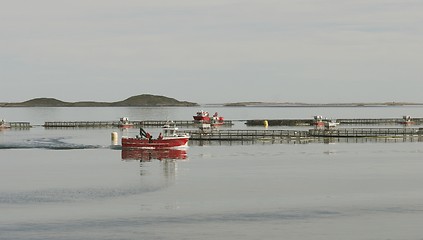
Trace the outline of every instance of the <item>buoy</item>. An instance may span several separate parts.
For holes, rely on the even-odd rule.
[[[269,127],[268,126],[268,121],[266,120],[265,119],[263,123],[265,128]]]
[[[112,132],[111,135],[111,139],[112,145],[118,145],[118,133],[116,132]]]

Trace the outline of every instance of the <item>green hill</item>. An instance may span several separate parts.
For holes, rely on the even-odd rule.
[[[185,101],[179,101],[173,98],[162,96],[146,94],[141,94],[143,95],[133,96],[128,98],[122,101],[114,102],[98,102],[90,101],[70,102],[66,102],[53,98],[37,98],[29,100],[24,102],[16,103],[4,103],[0,104],[0,107],[115,107],[138,106],[178,106],[196,106],[199,104]]]
[[[18,104],[23,107],[29,107],[33,106],[42,107],[52,107],[50,106],[58,107],[67,106],[68,104],[68,103],[52,98],[35,98]]]
[[[126,99],[122,101],[113,103],[114,105],[119,106],[194,106],[198,104],[196,104],[184,101],[179,101],[173,98],[166,97],[162,96],[144,94],[142,95],[134,96]]]

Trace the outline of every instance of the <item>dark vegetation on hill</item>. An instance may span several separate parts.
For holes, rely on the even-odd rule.
[[[116,107],[139,106],[196,106],[199,104],[185,101],[179,101],[173,98],[161,96],[146,94],[142,94],[144,95],[133,96],[122,101],[114,102],[99,102],[91,101],[69,102],[65,102],[57,99],[51,98],[38,98],[29,100],[24,102],[16,103],[0,103],[0,107]]]

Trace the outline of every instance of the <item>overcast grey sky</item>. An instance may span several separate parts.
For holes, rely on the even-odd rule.
[[[12,1],[0,0],[0,75],[1,81],[0,101],[22,101],[37,97],[52,97],[67,101],[89,100],[100,101],[113,101],[144,93],[155,94],[201,103],[216,103],[246,101],[300,102],[327,102],[404,101],[423,102],[422,86],[423,68],[423,0],[188,0],[42,0],[32,1],[16,0]]]

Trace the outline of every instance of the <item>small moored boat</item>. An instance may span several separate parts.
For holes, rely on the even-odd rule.
[[[215,126],[222,125],[224,124],[224,117],[218,115],[218,112],[214,112],[216,113],[213,115],[211,124]]]
[[[416,123],[412,120],[411,116],[407,115],[408,116],[403,116],[403,120],[398,123],[405,125],[411,125]]]
[[[121,118],[120,119],[120,120],[118,124],[118,127],[123,128],[129,128],[133,127],[133,123],[131,123],[127,117],[123,117]]]
[[[327,119],[323,119],[323,117],[319,115],[318,116],[314,116],[314,118],[313,125],[317,127],[324,127],[325,125],[325,121],[323,121]]]
[[[3,119],[0,121],[0,129],[2,129],[11,128],[11,127],[10,123],[5,122]]]
[[[174,148],[187,146],[189,138],[189,134],[178,132],[178,129],[173,122],[169,122],[163,126],[162,131],[158,137],[153,139],[150,133],[146,132],[144,129],[140,128],[140,135],[133,137],[122,137],[121,142],[122,140],[122,149],[151,149],[170,148]]]
[[[216,126],[223,125],[224,123],[224,118],[221,116],[216,112],[212,115],[214,116],[210,116],[209,112],[201,110],[200,110],[193,116],[194,120],[198,123],[207,124],[211,124],[212,126]]]

